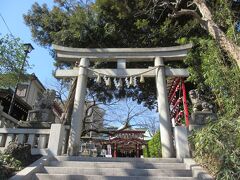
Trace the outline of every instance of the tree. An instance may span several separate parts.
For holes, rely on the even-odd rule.
[[[160,135],[160,131],[158,131],[147,144],[147,148],[146,146],[143,151],[145,157],[147,157],[158,158],[162,156],[161,153],[161,144]]]
[[[234,25],[234,28],[236,28],[235,22],[232,18],[233,14],[230,10],[230,5],[233,3],[231,2],[217,0],[213,1],[197,0],[188,1],[180,0],[169,1],[171,0],[155,1],[153,0],[153,7],[156,9],[160,7],[165,7],[169,9],[170,11],[169,15],[174,18],[176,18],[182,16],[190,16],[197,20],[198,23],[200,23],[201,27],[207,31],[216,41],[224,51],[225,51],[237,62],[239,67],[240,67],[240,47],[235,43],[231,40],[231,37],[227,37],[227,35],[214,20],[214,12],[213,14],[208,7],[212,5],[214,9],[215,7],[220,5],[223,6],[224,11],[222,12],[215,12],[220,14],[217,15],[220,15],[220,19],[224,22],[223,18],[228,19],[226,20],[230,21],[230,25]],[[228,15],[228,17],[224,17],[224,15]],[[223,27],[226,28],[230,28],[228,27]],[[220,11],[218,10],[216,9],[216,11]],[[229,22],[227,25],[229,26]]]
[[[108,126],[114,126],[114,124],[118,124],[122,127],[124,128],[135,127],[143,127],[141,126],[142,124],[141,123],[143,119],[148,119],[153,116],[154,116],[153,112],[148,109],[141,104],[140,105],[136,105],[138,104],[130,99],[132,98],[126,98],[119,101],[117,101],[109,106],[102,105],[102,107],[106,110],[106,114],[105,115],[107,120],[111,121],[111,124],[108,123]]]
[[[140,120],[140,122],[138,124],[140,127],[148,129],[151,137],[155,135],[159,130],[160,126],[159,124],[159,120],[155,117],[147,117],[142,120]]]
[[[68,92],[69,93],[70,86],[71,88],[71,82],[73,81],[67,80],[68,81],[64,80],[58,80],[54,79],[56,80],[49,82],[47,82],[47,85],[50,89],[54,89],[56,92],[56,97],[59,101],[60,102],[62,107],[64,108],[62,109],[66,109],[65,105],[67,104],[65,102],[68,97],[67,96]]]
[[[84,132],[83,130],[82,137],[90,132],[115,135],[112,133],[114,132],[110,132],[105,128],[110,127],[114,127],[119,126],[118,130],[113,133],[116,133],[125,129],[137,127],[143,127],[141,123],[143,118],[144,119],[149,119],[151,118],[150,113],[152,114],[147,108],[140,105],[136,106],[136,102],[132,102],[129,98],[124,99],[126,100],[118,101],[120,100],[112,101],[107,103],[97,102],[93,96],[91,100],[89,97],[86,101],[85,109],[85,113],[83,121],[83,126]],[[146,125],[145,123],[145,128],[147,128]]]
[[[98,24],[97,19],[94,12],[91,6],[85,7],[81,5],[83,4],[74,3],[70,5],[71,0],[70,1],[58,2],[58,6],[54,6],[52,10],[49,10],[46,4],[43,4],[41,7],[38,3],[34,3],[31,10],[28,14],[24,16],[25,23],[30,27],[33,37],[37,43],[41,45],[46,47],[51,46],[52,43],[62,45],[73,47],[88,47],[101,46],[102,31]]]
[[[45,47],[49,47],[53,43],[55,44],[72,47],[96,48],[127,47],[147,47],[166,46],[177,45],[176,40],[182,36],[187,37],[199,34],[196,30],[196,23],[189,18],[181,19],[184,23],[177,23],[168,17],[167,12],[155,11],[151,14],[146,14],[142,13],[146,8],[150,10],[152,9],[148,6],[148,2],[143,0],[128,0],[124,1],[104,0],[98,0],[94,3],[84,6],[79,3],[74,3],[74,5],[68,5],[71,0],[68,0],[55,5],[52,10],[49,10],[46,4],[41,6],[37,3],[33,4],[32,8],[28,13],[24,15],[24,20],[27,25],[31,29],[32,35],[36,42]]]
[[[22,64],[24,60],[25,56],[23,45],[20,43],[20,39],[12,37],[12,36],[7,35],[5,36],[1,36],[0,39],[0,87],[12,87],[16,85],[18,77],[20,73]],[[22,73],[20,81],[21,80],[25,79],[24,74],[29,66],[26,62],[26,64]]]
[[[24,17],[26,24],[30,27],[34,40],[43,46],[48,47],[53,43],[65,46],[90,48],[101,47],[147,47],[170,46],[180,44],[191,40],[197,37],[199,42],[200,40],[212,41],[207,21],[211,27],[215,27],[226,42],[224,46],[231,42],[235,43],[233,50],[240,44],[240,34],[236,29],[236,25],[240,17],[239,13],[240,5],[229,1],[220,0],[206,1],[195,0],[191,1],[183,0],[163,0],[159,1],[131,0],[118,1],[112,0],[98,0],[94,3],[84,5],[73,0],[61,1],[59,0],[53,9],[49,10],[45,4],[41,6],[35,2],[32,8]],[[126,97],[130,96],[139,103],[144,102],[148,108],[153,109],[156,107],[156,95],[155,82],[154,78],[148,78],[146,83],[135,88],[130,88],[114,89],[114,87],[106,88],[103,84],[97,85],[92,78],[88,83],[88,88],[92,93],[96,93],[96,98],[102,102],[108,102],[112,99]],[[203,48],[196,43],[191,53],[199,61],[197,62],[191,58],[192,62],[188,61],[187,63],[190,70],[197,70],[201,75],[197,83],[194,79],[196,73],[191,74],[190,80],[194,83],[204,84],[208,86],[208,89],[200,87],[203,92],[207,94],[212,93],[212,86],[220,88],[214,80],[209,83],[205,83],[206,79],[211,79],[211,69],[202,67],[204,61],[196,56],[199,52],[204,53],[200,48]],[[217,59],[223,62],[216,66],[225,71],[231,70],[235,64],[225,52],[231,53],[225,49],[216,37],[217,46],[214,50],[222,55]],[[236,69],[225,78],[231,79],[234,76],[237,80]],[[104,62],[94,66],[99,67],[112,65]],[[151,66],[154,64],[138,64],[134,67]],[[182,67],[186,67],[186,64],[171,64],[171,66]],[[216,101],[219,97],[219,93],[213,92]],[[221,93],[222,100],[228,92]],[[215,62],[210,63],[209,67],[214,67]]]

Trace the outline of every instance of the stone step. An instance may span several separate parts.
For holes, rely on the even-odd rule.
[[[133,168],[142,169],[186,169],[186,167],[184,163],[152,163],[146,162],[148,163],[128,162],[93,162],[75,161],[51,161],[49,165],[48,166],[68,167],[72,167],[91,168],[125,168],[129,169]]]
[[[60,174],[48,174],[36,173],[36,177],[34,177],[38,180],[197,180],[196,178],[190,177],[166,177],[152,176],[148,177],[140,176],[108,176],[90,175],[78,175]]]
[[[181,163],[183,162],[182,159],[172,158],[115,158],[97,157],[90,157],[72,156],[55,156],[56,160],[61,161],[80,161],[97,162],[134,162],[141,163],[139,162],[146,163]]]
[[[191,177],[193,173],[189,170],[175,170],[161,169],[163,170],[155,169],[120,169],[115,168],[114,170],[111,168],[99,168],[83,169],[80,167],[52,167],[44,166],[42,173],[55,174],[62,174],[81,175],[92,175],[111,176],[154,176],[181,177]]]

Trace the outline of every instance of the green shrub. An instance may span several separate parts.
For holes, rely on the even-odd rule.
[[[31,160],[32,157],[31,152],[31,145],[29,144],[20,144],[16,142],[12,142],[8,145],[7,149],[4,152],[5,156],[9,156],[10,159],[11,157],[19,161],[20,163],[21,161],[22,166],[27,166]]]
[[[21,162],[8,155],[6,155],[0,152],[0,179],[3,180],[8,179],[8,177],[10,177],[14,171],[22,169],[21,168]]]
[[[0,178],[1,180],[8,179],[11,175],[12,177],[13,173],[22,169],[30,164],[34,161],[38,159],[41,156],[34,156],[34,158],[31,154],[31,146],[28,144],[19,144],[15,142],[11,142],[8,146],[4,153],[0,153]]]
[[[204,166],[214,175],[215,175],[216,179],[232,180],[236,180],[240,179],[240,119],[225,119],[223,118],[218,121],[214,123],[208,125],[202,129],[197,131],[193,132],[189,139],[192,147],[193,156],[196,161],[200,163]]]
[[[238,67],[234,61],[226,54],[212,38],[206,37],[200,38],[192,38],[191,40],[194,45],[187,57],[185,61],[187,64],[190,75],[188,79],[206,98],[210,102],[214,104],[214,112],[219,116],[219,121],[208,125],[201,130],[193,133],[190,138],[191,145],[193,149],[193,155],[196,161],[206,167],[210,172],[216,176],[216,179],[240,179],[240,124],[239,120],[240,114],[240,72]]]
[[[147,143],[148,149],[146,146],[143,150],[144,157],[146,157],[157,158],[162,156],[161,151],[160,133],[160,131],[158,131],[148,143],[148,145]]]
[[[22,165],[21,161],[20,161],[16,159],[10,155],[6,154],[2,154],[0,158],[3,165],[13,168],[16,170],[20,170],[22,169]]]

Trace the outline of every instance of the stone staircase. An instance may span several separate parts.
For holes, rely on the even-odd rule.
[[[61,156],[54,159],[48,162],[48,165],[43,166],[40,171],[34,175],[33,179],[46,180],[111,180],[124,180],[122,179],[131,180],[194,180],[191,170],[186,168],[186,166],[181,160],[174,158],[160,158],[162,159],[154,158],[101,158],[79,157],[67,157]]]

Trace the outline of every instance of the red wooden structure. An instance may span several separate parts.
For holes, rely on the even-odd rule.
[[[109,138],[109,142],[108,143],[112,145],[113,149],[113,157],[117,157],[118,155],[118,150],[124,153],[133,154],[134,154],[134,157],[140,157],[140,153],[142,150],[142,146],[145,145],[146,145],[146,141],[144,139],[144,134],[146,130],[139,130],[125,129],[116,133],[114,136],[110,136]]]
[[[170,107],[170,116],[171,120],[173,120],[175,124],[176,125],[178,126],[184,124],[188,127],[189,125],[189,117],[187,101],[186,89],[185,85],[184,80],[183,78],[174,78],[173,80],[172,78],[171,85],[167,88],[169,88],[168,97],[168,99]]]

